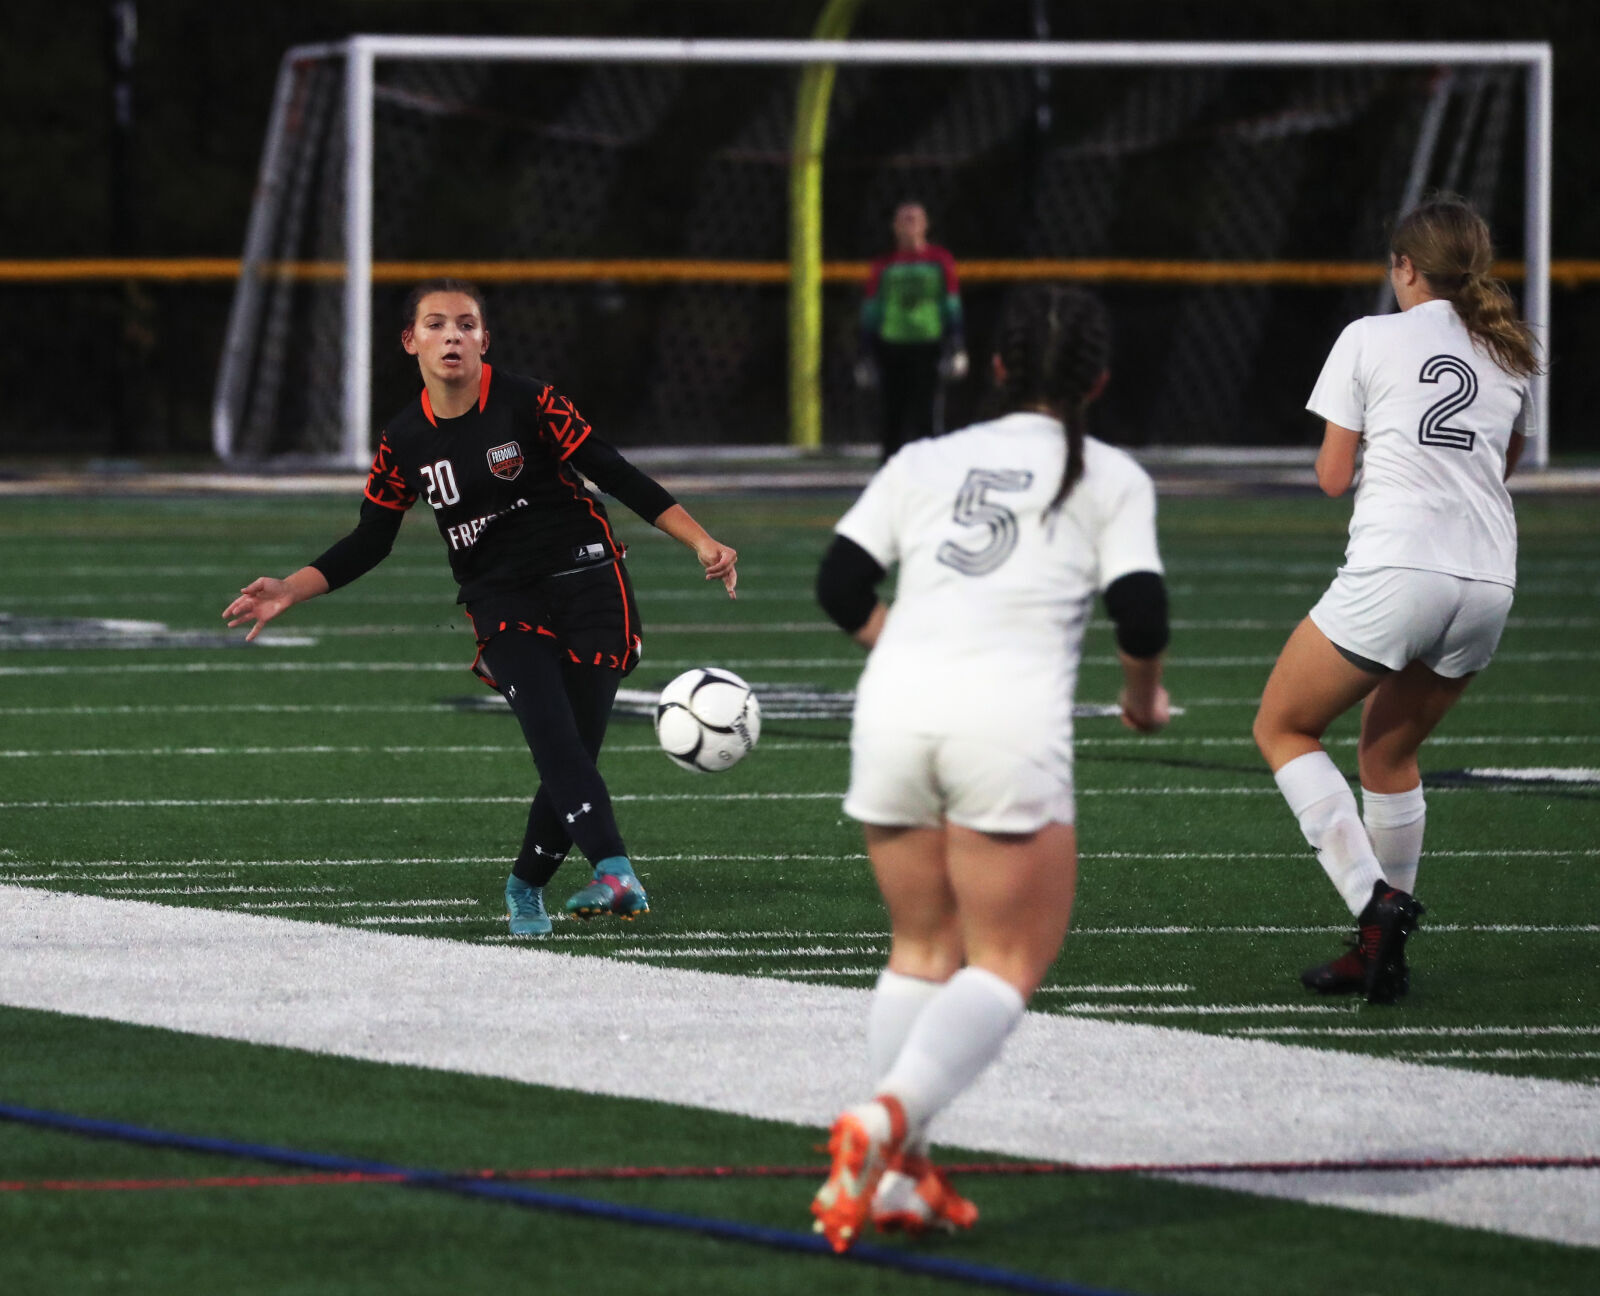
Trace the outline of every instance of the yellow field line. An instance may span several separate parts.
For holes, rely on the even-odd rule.
[[[1046,280],[1163,285],[1262,285],[1319,286],[1376,282],[1382,277],[1382,267],[1366,261],[1188,261],[1141,259],[1011,259],[960,261],[960,278],[972,283]],[[374,283],[408,283],[450,275],[483,283],[571,282],[785,284],[790,274],[787,262],[753,261],[616,259],[604,260],[389,261],[372,264]],[[226,282],[239,277],[241,262],[235,258],[81,258],[0,260],[0,283],[61,283],[128,280]],[[343,280],[344,264],[336,261],[263,262],[262,277],[306,282]],[[1568,259],[1551,262],[1551,283],[1567,289],[1600,282],[1600,260]],[[854,283],[865,279],[869,265],[865,261],[824,262],[821,275],[826,283]],[[1525,270],[1521,261],[1496,262],[1493,273],[1507,280],[1520,280]]]

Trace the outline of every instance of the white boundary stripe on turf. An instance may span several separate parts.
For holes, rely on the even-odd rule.
[[[11,750],[0,749],[0,759],[93,758],[224,757],[306,755],[490,755],[525,754],[529,748],[521,742],[513,744],[426,744],[394,745],[381,744],[345,745],[316,744],[269,746],[216,747],[211,746],[128,748]],[[661,749],[658,743],[643,744],[613,744],[603,749],[602,756],[621,754],[659,754]],[[808,741],[762,743],[762,750],[795,751],[817,751],[821,739]],[[1510,741],[1563,741],[1530,739]],[[1599,736],[1591,741],[1600,744]]]
[[[208,714],[395,713],[397,709],[393,704],[325,704],[264,703],[167,704],[138,704],[31,706],[0,707],[0,716],[54,716]],[[1598,695],[1557,694],[1519,695],[1511,699],[1485,692],[1466,694],[1456,705],[1472,707],[1486,705],[1591,705],[1600,700]],[[1213,697],[1182,700],[1185,708],[1259,707],[1260,698],[1256,697]],[[418,703],[419,707],[455,712],[457,708],[448,700]]]
[[[1436,1026],[1368,1028],[1278,1027],[1239,1027],[1228,1033],[1238,1036],[1310,1036],[1333,1035],[1352,1037],[1379,1037],[1383,1038],[1407,1036],[1450,1037],[1527,1037],[1568,1035],[1577,1036],[1600,1036],[1600,1026],[1575,1026],[1555,1025],[1523,1026]]]
[[[819,1127],[871,1089],[862,1046],[868,990],[646,967],[574,954],[419,939],[266,917],[0,886],[0,1001],[13,1006],[127,1022],[209,1036],[665,1102]],[[992,1153],[1087,1163],[1600,1155],[1600,1088],[1056,1014],[1029,1013],[1012,1036],[1003,1059],[941,1117],[935,1135],[943,1143]],[[1226,1186],[1569,1243],[1600,1245],[1600,1215],[1592,1209],[1594,1173],[1579,1170],[1408,1176],[1405,1191],[1325,1176]],[[504,1011],[505,987],[530,987],[513,1014]],[[567,1027],[581,1005],[588,1029],[575,1037]]]
[[[1462,1059],[1503,1060],[1586,1060],[1600,1058],[1600,1051],[1586,1050],[1520,1049],[1503,1048],[1489,1049],[1401,1050],[1395,1056],[1411,1060],[1439,1060]]]
[[[427,865],[480,865],[486,862],[482,854],[449,856],[399,856],[280,859],[237,857],[178,860],[154,859],[135,860],[125,859],[76,860],[58,859],[18,860],[0,867],[87,869],[154,867],[170,868],[251,867],[325,867]],[[1079,860],[1165,862],[1169,861],[1254,860],[1305,861],[1304,849],[1275,851],[1080,851]],[[641,853],[631,857],[637,864],[716,861],[788,862],[856,862],[868,859],[864,852],[817,853],[801,852],[694,853],[673,854]],[[1600,857],[1600,847],[1563,849],[1541,848],[1479,849],[1428,849],[1426,861],[1477,858],[1512,859],[1559,859]],[[0,848],[1,857],[15,852]]]
[[[315,755],[516,755],[528,750],[523,743],[499,744],[306,744],[224,747],[211,746],[122,748],[0,749],[0,759],[156,758]],[[1203,747],[1256,748],[1250,737],[1074,737],[1075,748],[1153,749]],[[1600,746],[1600,734],[1588,735],[1445,735],[1429,738],[1429,748],[1460,746],[1539,746],[1572,745]],[[1481,777],[1589,782],[1600,778],[1600,771],[1586,770],[1511,769],[1470,769],[1464,772]],[[602,756],[625,754],[658,754],[658,743],[613,744],[603,749]],[[816,751],[820,740],[762,743],[763,751]],[[1355,747],[1357,737],[1330,739],[1324,746]]]
[[[469,673],[466,662],[232,660],[219,662],[201,661],[96,664],[93,669],[95,676],[118,674],[185,674],[250,672],[273,673],[373,673],[452,672]],[[770,670],[845,669],[860,672],[862,657],[839,658],[725,659],[718,664],[743,673]],[[1600,651],[1508,652],[1497,654],[1495,660],[1503,664],[1527,664],[1600,661]],[[1277,660],[1275,655],[1252,654],[1209,657],[1184,657],[1184,667],[1271,667]],[[0,677],[82,676],[88,668],[65,665],[0,666]],[[705,664],[697,659],[680,658],[671,660],[651,660],[652,667],[667,670],[689,669]],[[1113,655],[1090,655],[1081,659],[1084,666],[1112,666],[1120,663]]]
[[[294,797],[66,799],[35,801],[0,801],[0,809],[19,809],[264,808],[298,806],[421,806],[444,805],[526,805],[528,795],[491,796]],[[825,800],[843,801],[843,791],[822,792],[691,794],[613,794],[612,803],[722,803]],[[1176,787],[1151,785],[1115,788],[1078,788],[1075,793],[1079,798],[1098,796],[1172,796],[1280,795],[1276,787]],[[1431,795],[1481,789],[1466,789],[1446,786],[1428,789]]]

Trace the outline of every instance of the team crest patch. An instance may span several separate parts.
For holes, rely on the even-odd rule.
[[[487,454],[488,464],[492,473],[498,478],[509,481],[515,479],[520,473],[524,465],[524,457],[517,442],[513,441],[488,449]]]

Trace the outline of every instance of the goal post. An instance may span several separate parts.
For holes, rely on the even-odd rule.
[[[1523,111],[1521,190],[1522,312],[1549,353],[1552,54],[1544,43],[1291,43],[957,42],[487,38],[361,35],[328,45],[292,49],[283,60],[214,401],[214,445],[225,462],[290,455],[331,465],[364,466],[371,454],[374,371],[374,284],[400,281],[432,266],[471,260],[505,268],[488,282],[571,282],[588,276],[601,313],[630,274],[651,284],[704,278],[821,294],[826,288],[768,261],[733,260],[696,248],[678,263],[647,255],[633,271],[616,256],[563,261],[567,247],[540,247],[538,230],[518,229],[518,248],[456,247],[429,262],[374,256],[379,135],[402,111],[491,123],[491,129],[532,134],[553,154],[582,145],[611,148],[606,167],[653,159],[638,143],[651,138],[642,113],[670,114],[665,90],[616,87],[593,121],[567,114],[533,126],[502,105],[472,101],[478,68],[522,64],[545,73],[585,64],[608,76],[624,68],[673,72],[680,88],[721,69],[788,70],[827,67],[887,75],[920,69],[949,76],[1052,69],[1080,79],[1108,70],[1267,70],[1312,76],[1325,69],[1498,70],[1518,79]],[[968,284],[1039,276],[1115,283],[1125,256],[1055,256],[1042,236],[1037,246],[967,267],[962,246],[953,247]],[[786,362],[763,369],[766,384],[825,383],[825,374],[799,360],[825,346],[821,304],[789,302]],[[1187,326],[1190,370],[1209,372],[1207,347],[1230,344],[1215,312],[1244,309],[1241,288],[1233,302],[1193,308]],[[1391,211],[1418,189],[1438,151],[1438,119],[1421,110],[1403,183],[1383,199]],[[1320,108],[1301,105],[1233,125],[1233,138],[1313,129]],[[1462,105],[1452,167],[1479,134],[1499,156],[1499,137],[1483,135],[1504,102]],[[854,282],[862,261],[826,262],[819,222],[788,255],[824,266],[823,283]],[[958,170],[996,133],[981,103],[977,121],[938,164]],[[291,378],[287,332],[293,328],[300,348],[320,348],[334,358],[329,372]],[[384,88],[379,71],[430,66],[451,68],[450,90],[416,89],[421,73]],[[898,175],[927,176],[925,154],[890,158],[878,192]],[[1052,148],[1076,158],[1130,144],[1095,136]],[[771,330],[745,302],[725,325],[728,332]],[[1547,428],[1548,379],[1535,378],[1535,419]],[[761,148],[725,148],[709,166],[732,167]],[[325,208],[314,247],[302,229],[312,202]],[[821,404],[819,393],[788,391],[779,409]],[[1294,199],[1275,194],[1274,229],[1292,220]],[[1201,251],[1224,277],[1235,259],[1202,243]],[[716,302],[683,306],[682,319],[714,319]],[[1530,446],[1530,461],[1546,463],[1550,439],[1542,434]],[[763,211],[750,217],[788,230],[787,213]],[[1249,212],[1253,192],[1217,201]],[[1242,332],[1258,338],[1268,327],[1259,312]],[[673,409],[675,391],[655,397],[655,409]],[[439,135],[411,122],[410,141]],[[786,142],[788,170],[805,164]],[[702,385],[709,392],[720,376],[708,370]],[[1246,191],[1256,178],[1241,161]],[[663,330],[678,321],[663,307]],[[625,332],[613,310],[609,326]]]

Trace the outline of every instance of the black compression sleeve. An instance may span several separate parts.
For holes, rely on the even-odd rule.
[[[366,499],[362,505],[360,519],[356,527],[309,564],[319,570],[328,581],[330,590],[336,589],[353,581],[380,563],[391,551],[404,517],[402,511],[378,505]]]
[[[613,447],[596,436],[591,432],[571,457],[571,462],[603,491],[617,499],[645,520],[652,523],[677,501],[658,483],[626,459]]]
[[[866,623],[878,601],[876,586],[885,576],[885,569],[861,546],[841,535],[835,536],[819,567],[815,588],[817,600],[824,611],[841,629],[852,634]]]
[[[1151,658],[1162,652],[1168,644],[1170,636],[1167,594],[1162,576],[1152,571],[1138,571],[1119,577],[1105,590],[1104,599],[1107,612],[1115,624],[1116,639],[1120,649],[1131,658]]]

